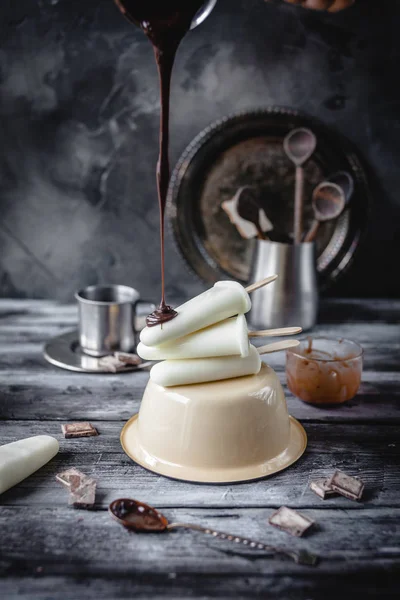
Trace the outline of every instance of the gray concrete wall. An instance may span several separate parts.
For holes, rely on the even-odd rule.
[[[157,150],[159,100],[156,71],[150,45],[141,32],[123,19],[112,0],[1,0],[0,13],[0,295],[71,299],[74,290],[83,285],[108,281],[137,285],[147,297],[159,298],[159,261],[157,207],[154,172]],[[286,105],[312,114],[352,139],[375,174],[375,207],[368,238],[351,271],[331,293],[353,295],[398,295],[399,221],[400,100],[398,78],[400,60],[400,2],[359,0],[355,8],[335,16],[322,15],[281,4],[266,4],[261,0],[221,0],[210,20],[189,35],[181,47],[175,70],[172,97],[172,164],[197,133],[215,119],[236,111],[267,105]],[[167,289],[170,295],[189,295],[202,287],[187,270],[168,239]]]

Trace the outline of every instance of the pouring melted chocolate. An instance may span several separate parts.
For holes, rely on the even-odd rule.
[[[165,251],[164,234],[165,208],[170,177],[169,154],[169,128],[170,90],[172,70],[177,50],[183,38],[190,28],[193,19],[203,4],[205,0],[170,0],[163,2],[156,0],[115,0],[116,4],[127,19],[142,29],[152,43],[159,73],[161,100],[160,133],[160,150],[157,168],[157,180],[160,220],[161,264],[161,283],[162,295],[160,305],[152,314],[147,317],[146,322],[149,327],[164,323],[177,316],[177,312],[165,303]]]

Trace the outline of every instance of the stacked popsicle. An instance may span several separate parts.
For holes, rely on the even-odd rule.
[[[275,280],[278,276],[272,276],[245,289],[241,284],[231,281],[219,281],[210,289],[190,300],[176,309],[178,314],[174,319],[163,324],[145,328],[141,333],[137,353],[144,359],[149,360],[162,361],[152,367],[150,377],[157,384],[166,387],[215,381],[259,373],[262,363],[260,355],[297,346],[299,342],[295,340],[273,343],[258,349],[249,343],[249,337],[293,334],[301,332],[301,328],[290,328],[260,332],[249,332],[245,315],[251,308],[250,292]]]

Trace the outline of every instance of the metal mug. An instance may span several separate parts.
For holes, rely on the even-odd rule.
[[[107,355],[117,351],[132,352],[135,348],[136,342],[135,338],[136,334],[144,325],[143,312],[149,313],[155,308],[154,304],[140,300],[140,294],[136,289],[121,285],[104,285],[102,286],[89,286],[75,293],[75,297],[78,302],[79,312],[79,341],[82,351],[90,356],[99,357]]]
[[[199,25],[207,18],[214,8],[217,2],[217,0],[208,0],[200,9],[195,16],[193,20],[191,25],[191,29],[193,29]]]
[[[252,281],[257,281],[275,273],[279,276],[275,282],[252,293],[252,307],[250,315],[250,321],[252,326],[258,329],[277,328],[289,326],[300,326],[305,330],[311,329],[317,322],[318,294],[316,267],[315,246],[313,242],[297,244],[286,244],[261,240],[257,240],[257,246]]]

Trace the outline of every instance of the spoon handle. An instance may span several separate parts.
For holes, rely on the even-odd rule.
[[[314,240],[318,231],[320,223],[318,220],[314,220],[310,229],[306,235],[304,241],[305,242],[310,242]]]
[[[296,166],[295,187],[295,196],[294,219],[294,239],[296,244],[301,243],[302,233],[303,208],[304,200],[304,169],[300,166]]]
[[[310,566],[315,566],[318,561],[318,557],[304,550],[296,551],[264,544],[264,543],[240,536],[234,535],[197,525],[182,523],[172,523],[167,526],[167,530],[182,528],[194,530],[220,539],[230,541],[237,544],[241,544],[252,549],[264,550],[270,553],[283,555],[291,558],[295,563]]]

